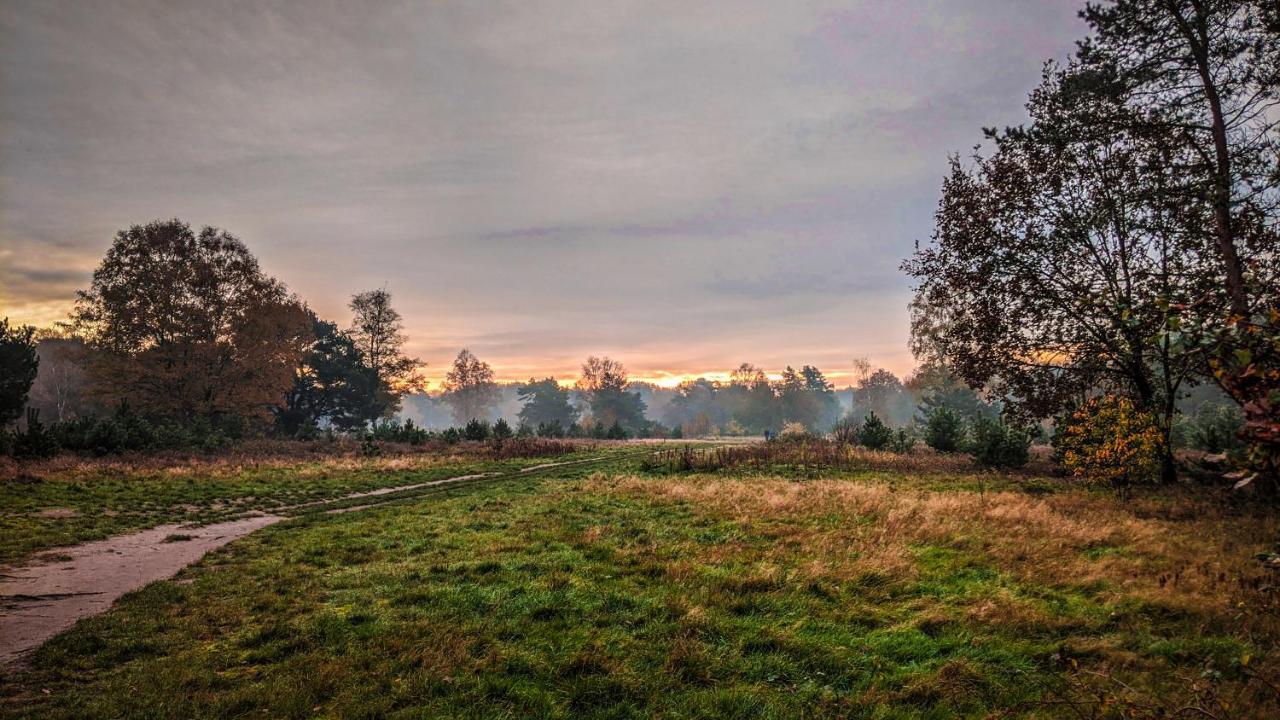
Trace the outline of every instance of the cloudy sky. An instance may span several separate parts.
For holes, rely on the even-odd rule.
[[[385,284],[405,318],[413,350],[439,376],[460,347],[468,346],[505,378],[572,373],[586,354],[610,354],[647,379],[724,371],[746,360],[770,369],[810,362],[840,380],[856,355],[905,374],[913,364],[906,347],[909,284],[896,267],[927,236],[948,154],[974,146],[983,126],[1016,124],[1045,59],[1064,58],[1083,31],[1076,0],[929,0],[666,2],[151,2],[0,0],[0,314],[40,325],[61,318],[119,228],[168,216],[225,228],[245,241],[271,272],[325,316],[346,321],[350,294]]]

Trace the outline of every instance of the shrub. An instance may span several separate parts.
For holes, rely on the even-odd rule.
[[[981,417],[973,424],[969,449],[980,464],[989,467],[1019,467],[1026,464],[1029,458],[1030,434],[1021,428],[991,418]]]
[[[1077,477],[1091,483],[1106,484],[1126,491],[1131,485],[1154,482],[1159,476],[1162,450],[1162,436],[1154,418],[1149,414],[1138,410],[1129,399],[1112,394],[1090,400],[1069,416],[1055,439],[1064,464]]]
[[[548,422],[541,422],[537,427],[537,436],[545,438],[561,438],[565,436],[565,430],[558,419]]]
[[[485,440],[489,437],[491,429],[489,423],[485,421],[477,419],[470,420],[462,431],[462,437],[467,440],[474,441],[481,441]]]
[[[849,415],[837,422],[832,431],[832,440],[838,443],[851,445],[857,443],[860,428],[860,424],[850,416]]]
[[[677,424],[672,428],[669,437],[672,439],[683,439],[683,433],[681,425]]]
[[[965,439],[966,431],[964,420],[960,415],[950,408],[945,406],[939,406],[930,411],[926,419],[924,434],[924,440],[928,446],[940,452],[956,452],[961,449]]]
[[[866,417],[858,434],[858,440],[861,445],[873,450],[882,450],[888,447],[893,440],[895,433],[872,411]]]
[[[1228,404],[1207,404],[1200,407],[1194,415],[1189,418],[1186,424],[1186,442],[1190,447],[1210,453],[1220,453],[1239,448],[1243,446],[1238,434],[1245,424],[1243,412],[1236,406]]]
[[[59,447],[55,437],[38,419],[39,412],[34,408],[28,408],[26,417],[27,421],[25,429],[14,432],[9,442],[11,446],[11,451],[14,457],[26,459],[32,459],[52,457],[58,453]]]
[[[779,439],[785,441],[805,441],[811,439],[811,435],[808,429],[803,423],[792,421],[785,421],[778,435]]]
[[[447,444],[455,444],[462,439],[462,433],[457,428],[449,427],[440,433],[441,440]]]
[[[493,424],[491,432],[493,438],[499,440],[503,440],[511,438],[514,434],[510,425],[504,418],[500,418]]]
[[[527,438],[535,436],[534,430],[527,423],[521,422],[516,429],[516,437],[521,438]]]
[[[747,429],[735,419],[731,419],[724,425],[723,434],[727,436],[736,437],[744,436],[748,434]]]
[[[900,428],[895,433],[888,449],[894,453],[905,454],[912,452],[915,448],[918,438],[913,428]]]
[[[618,421],[615,421],[608,429],[605,434],[606,439],[621,440],[629,438],[629,433],[621,425]]]

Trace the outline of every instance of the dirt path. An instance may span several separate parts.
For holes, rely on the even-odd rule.
[[[377,502],[379,497],[456,483],[518,476],[553,468],[614,460],[622,456],[545,463],[507,472],[480,473],[350,494],[326,500],[310,502],[275,510],[275,514],[259,513],[224,522],[197,527],[172,524],[89,543],[42,552],[26,564],[0,568],[0,665],[12,664],[30,650],[75,624],[78,620],[106,611],[121,596],[155,581],[168,578],[214,549],[294,515],[312,512],[340,513],[361,510],[407,498],[395,497]],[[326,506],[366,498],[374,502],[326,509]]]

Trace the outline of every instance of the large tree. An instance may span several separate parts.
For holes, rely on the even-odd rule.
[[[644,430],[648,424],[645,415],[645,405],[639,393],[627,391],[629,380],[627,371],[623,364],[607,357],[590,356],[582,366],[582,374],[576,386],[586,398],[591,411],[592,418],[596,424],[607,428],[615,424],[632,433]]]
[[[494,372],[489,364],[478,359],[467,348],[460,351],[447,375],[443,388],[445,392],[444,399],[451,406],[454,420],[459,425],[464,425],[472,420],[487,420],[500,399],[500,391],[494,379]]]
[[[1107,120],[1126,114],[1123,90],[1110,75],[1049,71],[1028,104],[1033,122],[1027,127],[987,133],[996,148],[990,155],[975,154],[970,168],[956,160],[944,185],[933,242],[904,266],[919,281],[912,323],[917,354],[933,354],[974,387],[986,386],[1013,409],[1035,417],[1057,414],[1095,388],[1124,391],[1161,419],[1165,439],[1169,438],[1178,390],[1193,372],[1193,362],[1159,338],[1174,305],[1190,301],[1204,272],[1202,257],[1190,251],[1196,238],[1183,231],[1196,208],[1170,202],[1160,190],[1175,179],[1164,140]],[[1165,442],[1164,479],[1173,480],[1172,445]]]
[[[269,407],[279,404],[292,383],[292,374],[311,337],[306,312],[278,281],[265,275],[245,245],[224,231],[207,226],[197,233],[177,219],[132,226],[119,232],[100,266],[95,270],[90,288],[80,293],[73,316],[73,325],[90,346],[88,369],[95,392],[109,403],[125,403],[145,413],[185,419],[202,416],[266,417]]]
[[[39,363],[34,336],[34,328],[27,326],[12,327],[7,318],[0,319],[0,428],[12,422],[20,416],[27,403],[29,391],[37,376]]]
[[[421,390],[423,383],[419,371],[424,363],[405,354],[404,348],[407,338],[404,333],[402,316],[391,304],[391,294],[385,287],[356,294],[351,299],[349,307],[353,314],[352,325],[349,332],[364,360],[378,378],[379,391],[373,419],[392,415],[399,409],[401,397],[406,393]]]
[[[1247,421],[1242,435],[1252,445],[1252,465],[1273,477],[1280,492],[1280,234],[1280,91],[1280,5],[1273,0],[1120,0],[1089,5],[1083,14],[1094,32],[1079,51],[1075,71],[1113,77],[1125,96],[1126,112],[1103,124],[1103,128],[1158,136],[1169,150],[1166,160],[1174,180],[1161,189],[1169,203],[1189,208],[1187,231],[1199,241],[1194,249],[1212,263],[1198,277],[1200,290],[1189,302],[1177,306],[1167,334],[1173,341],[1172,351],[1199,356],[1222,388],[1243,406]]]
[[[542,424],[553,425],[557,424],[562,428],[567,428],[577,420],[578,412],[571,403],[568,389],[562,387],[552,376],[541,380],[529,379],[528,383],[521,385],[517,388],[518,399],[523,404],[518,416],[521,424],[535,429]]]

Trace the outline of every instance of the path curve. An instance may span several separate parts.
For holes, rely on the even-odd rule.
[[[83,618],[105,612],[120,597],[147,584],[170,577],[216,548],[295,515],[313,512],[341,513],[361,510],[415,497],[411,495],[375,501],[382,496],[481,480],[523,476],[537,471],[573,465],[619,460],[633,454],[626,454],[541,464],[504,472],[475,473],[431,481],[366,491],[276,509],[271,513],[253,513],[228,521],[200,526],[169,524],[79,545],[40,552],[32,563],[0,568],[0,666],[8,665]],[[325,509],[330,505],[371,497],[375,502]]]

